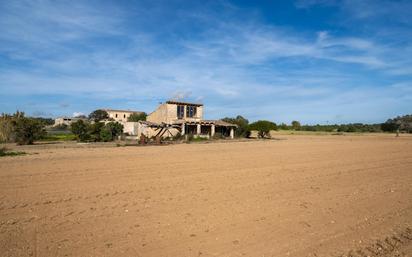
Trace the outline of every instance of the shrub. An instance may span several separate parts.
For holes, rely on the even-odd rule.
[[[229,118],[227,117],[222,119],[222,121],[229,122],[227,123],[235,124],[238,126],[235,131],[235,135],[239,137],[247,137],[248,133],[248,127],[249,121],[245,118],[239,115],[235,118]]]
[[[270,121],[264,120],[259,120],[249,125],[249,130],[256,130],[258,131],[258,135],[260,138],[269,137],[270,137],[270,133],[269,135],[270,130],[277,130],[277,125],[274,123]]]
[[[0,118],[0,142],[10,142],[14,141],[14,134],[15,124],[13,116],[7,115],[8,114],[3,114]]]
[[[78,121],[72,123],[71,126],[71,130],[72,132],[76,137],[78,141],[87,141],[90,137],[89,133],[88,132],[88,124],[86,123],[82,120],[78,120]]]
[[[292,124],[291,122],[292,129],[296,130],[300,130],[301,126],[300,122],[298,121],[292,121]]]
[[[287,124],[283,123],[282,122],[279,126],[280,129],[283,130],[289,130],[290,128]]]
[[[15,142],[20,145],[25,144],[32,144],[36,140],[42,138],[46,133],[44,128],[45,124],[44,119],[35,118],[31,118],[25,117],[23,112],[17,111],[14,115],[3,114],[0,118],[0,141],[5,142]]]
[[[103,141],[105,142],[114,140],[118,136],[122,134],[123,130],[123,125],[117,122],[108,122],[106,125],[102,122],[95,122],[91,124],[85,122],[81,120],[78,121],[71,124],[71,129],[72,133],[76,135],[77,140],[82,141],[92,141],[96,142]]]
[[[10,151],[5,147],[0,147],[0,157],[7,156],[14,156],[27,154],[25,152],[17,151]]]
[[[123,130],[123,125],[118,122],[110,122],[106,124],[105,127],[111,134],[112,135],[112,139],[114,139],[118,136],[122,134]]]
[[[109,128],[107,127],[103,127],[100,131],[100,141],[106,142],[111,141],[113,140],[113,136]]]
[[[39,121],[34,119],[23,117],[16,119],[15,128],[15,137],[16,143],[20,145],[27,144],[33,144],[34,140],[38,140],[39,139],[46,134],[43,124]]]
[[[87,132],[89,135],[90,140],[96,142],[101,141],[101,136],[100,138],[102,128],[105,126],[103,122],[95,122],[93,123],[88,125],[87,130]]]

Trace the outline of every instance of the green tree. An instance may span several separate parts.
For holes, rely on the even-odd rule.
[[[283,130],[289,130],[289,126],[288,128],[287,124],[283,123],[282,122],[279,126],[280,129]]]
[[[72,133],[76,136],[77,140],[82,141],[87,141],[90,137],[88,129],[88,124],[82,120],[78,120],[78,121],[72,123],[71,125],[71,129]]]
[[[299,121],[292,121],[291,125],[293,130],[300,130],[301,129],[301,125]]]
[[[102,122],[95,122],[91,124],[89,124],[87,129],[90,136],[90,140],[97,142],[99,142],[101,138],[100,139],[100,135],[102,128],[106,125]]]
[[[232,124],[235,124],[239,127],[237,127],[235,132],[236,136],[241,137],[247,137],[249,134],[248,126],[249,122],[247,119],[240,115],[239,114],[236,118],[232,118],[226,117],[221,120]]]
[[[107,129],[111,134],[112,135],[112,139],[116,139],[115,138],[123,133],[123,125],[118,122],[110,122],[105,125],[105,129]]]
[[[144,112],[139,113],[135,112],[137,113],[133,113],[128,117],[128,121],[131,122],[145,121],[147,117],[147,114]]]
[[[89,114],[89,119],[94,121],[97,122],[104,120],[109,118],[109,117],[108,113],[104,110],[99,109],[97,110],[96,110]]]
[[[113,136],[111,130],[110,132],[110,128],[107,127],[103,127],[100,131],[100,140],[104,142],[112,141],[113,140]]]
[[[249,130],[254,130],[258,131],[258,135],[260,138],[269,137],[270,137],[270,133],[269,135],[270,130],[277,130],[277,125],[274,123],[270,121],[264,120],[259,120],[249,125]]]
[[[16,119],[15,124],[15,137],[16,143],[20,145],[27,144],[33,144],[34,141],[39,139],[45,135],[46,133],[43,123],[37,120],[31,118],[21,117]]]
[[[384,131],[390,132],[394,132],[398,130],[401,131],[405,132],[412,133],[412,115],[406,115],[402,116],[399,116],[395,118],[391,119],[388,119],[385,123],[381,124],[381,129]]]

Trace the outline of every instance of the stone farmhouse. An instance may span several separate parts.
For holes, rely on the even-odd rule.
[[[164,124],[173,126],[182,135],[194,135],[202,137],[213,137],[217,132],[220,136],[234,138],[234,130],[237,126],[220,120],[203,120],[203,104],[177,101],[167,101],[159,106],[156,110],[147,116],[147,121],[157,124]]]

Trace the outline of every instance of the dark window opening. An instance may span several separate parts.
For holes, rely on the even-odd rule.
[[[185,130],[186,134],[192,135],[196,135],[197,133],[197,125],[185,125]]]
[[[211,132],[211,126],[201,126],[201,134],[204,135],[209,135]]]
[[[186,116],[191,118],[196,116],[196,112],[197,110],[196,106],[187,106],[186,112]]]
[[[177,105],[177,115],[178,119],[182,119],[184,116],[184,106],[182,105]]]

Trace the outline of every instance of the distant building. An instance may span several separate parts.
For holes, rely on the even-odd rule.
[[[134,114],[134,113],[138,114],[142,114],[144,112],[137,111],[123,110],[105,109],[104,109],[108,114],[109,115],[109,119],[113,119],[114,121],[123,122],[127,122],[130,115]]]
[[[60,126],[65,125],[69,126],[74,122],[78,121],[79,120],[85,120],[84,118],[72,117],[59,117],[54,120],[54,125],[52,126]]]

